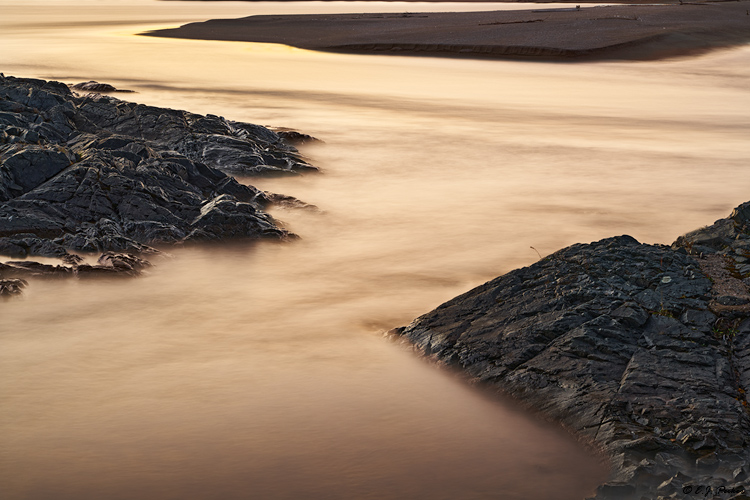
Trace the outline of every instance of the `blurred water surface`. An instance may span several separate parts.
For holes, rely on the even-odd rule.
[[[261,124],[296,128],[326,141],[303,150],[324,173],[293,178],[241,179],[261,188],[292,195],[321,208],[318,212],[278,209],[272,213],[302,238],[289,244],[236,244],[171,249],[144,278],[126,282],[34,282],[24,298],[3,304],[0,326],[0,481],[5,499],[373,498],[473,499],[583,498],[606,476],[606,466],[563,434],[504,403],[499,404],[381,337],[383,331],[406,323],[444,301],[510,269],[529,264],[542,256],[569,244],[627,233],[645,242],[670,242],[678,235],[723,216],[748,197],[750,146],[750,47],[742,47],[693,58],[656,62],[566,64],[323,54],[274,45],[160,39],[135,35],[148,30],[200,20],[265,13],[518,9],[520,5],[325,2],[285,3],[115,1],[111,0],[0,0],[0,70],[8,75],[54,79],[72,83],[93,79],[136,91],[121,98]]]

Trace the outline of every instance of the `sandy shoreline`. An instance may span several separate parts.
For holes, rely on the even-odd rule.
[[[254,16],[238,19],[219,19],[145,33],[150,36],[285,44],[304,49],[336,52],[465,57],[522,58],[565,60],[620,59],[651,60],[703,52],[750,43],[750,1],[715,3],[687,3],[680,5],[619,5],[584,8],[540,8],[531,10],[451,13],[283,15]]]

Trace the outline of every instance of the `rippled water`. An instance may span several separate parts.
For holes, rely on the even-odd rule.
[[[197,20],[274,12],[436,10],[427,4],[177,2],[93,0],[0,0],[0,70],[9,75],[56,79],[71,83],[94,79],[137,91],[125,99],[263,124],[298,128],[327,142],[304,150],[323,171],[322,175],[245,181],[316,204],[320,212],[277,209],[272,213],[303,238],[290,244],[237,244],[173,249],[142,279],[124,282],[34,282],[23,299],[0,304],[0,478],[4,498],[44,499],[369,498],[479,499],[582,498],[606,475],[606,468],[562,433],[480,393],[380,336],[452,297],[502,273],[572,243],[626,233],[646,242],[670,242],[679,234],[719,218],[748,197],[750,146],[750,48],[745,47],[688,59],[658,62],[562,64],[323,54],[260,44],[172,40],[134,36],[149,29]],[[490,9],[496,5],[439,4],[443,10]]]

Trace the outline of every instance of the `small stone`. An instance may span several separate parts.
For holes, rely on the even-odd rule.
[[[716,300],[719,304],[727,306],[737,306],[744,305],[750,303],[750,297],[742,297],[730,295],[725,295],[723,296],[719,296]]]

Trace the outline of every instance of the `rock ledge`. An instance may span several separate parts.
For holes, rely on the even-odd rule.
[[[514,270],[449,301],[392,333],[412,343],[422,353],[440,363],[456,367],[473,381],[515,397],[530,408],[563,425],[612,459],[612,476],[597,491],[595,499],[681,499],[698,491],[702,498],[743,499],[750,488],[750,412],[747,399],[750,382],[750,302],[748,291],[750,271],[750,202],[737,207],[730,217],[678,239],[673,246],[641,244],[628,235],[567,247],[526,268]]]
[[[149,253],[158,245],[235,238],[263,238],[282,239],[295,237],[262,210],[278,197],[241,184],[226,173],[247,175],[294,175],[317,170],[276,132],[253,124],[230,121],[216,115],[204,115],[131,103],[98,94],[76,95],[63,83],[0,76],[0,255],[24,258],[28,256],[71,257],[70,252],[114,252]],[[2,290],[20,290],[20,285],[6,284]],[[298,140],[314,138],[286,131]],[[104,85],[87,82],[86,90]],[[77,266],[74,274],[81,275],[86,267]],[[7,278],[1,269],[0,279]],[[124,268],[116,265],[108,270]]]

